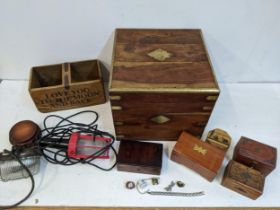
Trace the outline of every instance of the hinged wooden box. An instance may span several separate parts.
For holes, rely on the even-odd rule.
[[[175,29],[117,29],[115,35],[111,78],[109,86],[109,90],[113,117],[117,137],[127,139],[150,140],[176,140],[182,131],[184,130],[196,136],[201,136],[213,109],[219,94],[219,90],[202,37],[201,30]]]
[[[99,60],[88,60],[86,61],[75,62],[43,66],[33,67],[31,70],[29,84],[29,92],[38,110],[42,112],[48,112],[73,108],[88,106],[104,103],[106,101]]]
[[[260,196],[262,195],[264,186],[265,179],[263,175],[258,171],[254,169],[239,163],[235,161],[231,160],[227,166],[225,170],[224,177],[223,175],[222,185],[232,190],[252,199],[256,199]]]
[[[277,160],[277,150],[276,148],[262,143],[245,137],[241,137],[241,138],[236,146],[234,151],[233,160],[234,160],[248,166],[248,167],[252,167],[260,172],[265,176],[267,176],[270,172],[276,168]]]
[[[185,132],[182,132],[172,151],[171,156],[171,160],[181,164],[195,171],[209,181],[213,181],[219,170],[222,164],[225,155],[224,151],[217,148]]]
[[[123,171],[149,174],[160,175],[161,171],[162,163],[162,159],[163,145],[156,143],[141,142],[135,141],[128,141],[122,140],[120,144],[117,159],[117,168],[119,171]]]

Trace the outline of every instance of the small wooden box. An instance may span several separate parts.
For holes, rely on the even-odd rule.
[[[228,188],[245,196],[255,200],[256,199],[261,195],[262,195],[264,186],[265,179],[263,175],[258,171],[254,169],[237,162],[231,160],[226,167],[222,182],[222,185]]]
[[[227,151],[230,146],[231,142],[231,138],[227,132],[221,129],[216,128],[216,129],[209,131],[206,140],[206,142],[216,147],[225,151]]]
[[[122,140],[120,144],[117,159],[117,168],[119,171],[123,171],[149,174],[160,175],[162,163],[162,154],[163,146],[162,144],[133,141],[126,141]]]
[[[267,176],[271,171],[275,169],[277,161],[277,149],[273,147],[259,142],[245,137],[241,137],[241,138],[236,146],[234,151],[233,160],[234,160],[247,166],[252,167],[260,172],[265,176]]]
[[[49,112],[54,111],[100,104],[106,101],[99,60],[88,60],[86,61],[75,62],[43,66],[33,67],[31,70],[29,84],[29,92],[37,108],[41,112]]]
[[[207,143],[202,141],[191,135],[183,131],[173,149],[171,156],[171,160],[181,164],[195,171],[209,181],[213,181],[219,170],[222,164],[225,154],[225,152]]]
[[[109,90],[113,117],[117,138],[123,138],[133,140],[176,140],[182,131],[184,130],[196,136],[201,136],[210,116],[219,95],[219,88],[214,75],[202,36],[201,30],[195,29],[117,29],[115,35],[115,39],[112,66],[111,81],[110,79]]]

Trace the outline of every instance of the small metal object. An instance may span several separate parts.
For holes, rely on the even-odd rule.
[[[189,197],[193,197],[200,196],[204,195],[204,191],[196,192],[188,193],[174,192],[170,192],[154,191],[148,191],[147,193],[151,195],[169,196],[176,196]]]
[[[127,189],[134,189],[135,187],[135,183],[132,181],[127,181],[125,185]]]
[[[155,178],[151,178],[152,184],[153,185],[158,185],[159,183],[159,178],[153,177]]]
[[[181,181],[176,181],[176,185],[181,188],[185,186],[185,183]]]
[[[173,187],[175,186],[175,182],[173,180],[168,186],[164,188],[166,191],[171,192]]]
[[[0,155],[0,180],[2,181],[6,181],[24,178],[28,178],[30,176],[29,175],[26,171],[16,159],[9,153],[5,151],[3,151]],[[33,175],[38,173],[40,168],[40,156],[36,148],[23,148],[22,150],[18,151],[15,152],[18,157],[22,162],[30,171]]]
[[[142,189],[143,189],[147,187],[148,185],[147,181],[144,179],[142,179],[138,181],[137,184],[141,190]]]

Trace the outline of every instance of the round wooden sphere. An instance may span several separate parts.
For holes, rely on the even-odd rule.
[[[32,143],[40,137],[41,133],[40,127],[35,123],[32,121],[28,120],[24,120],[17,123],[10,129],[9,136],[10,143],[15,146],[21,146],[28,145]]]

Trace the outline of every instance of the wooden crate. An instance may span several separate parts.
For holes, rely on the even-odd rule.
[[[97,60],[87,60],[83,61],[43,66],[32,67],[30,74],[29,87],[29,92],[37,108],[41,112],[48,112],[68,109],[93,105],[105,103],[106,100],[99,61]]]
[[[219,90],[202,37],[201,30],[175,29],[116,29],[111,78],[109,88],[112,111],[117,137],[133,140],[176,140],[182,131],[184,130],[196,136],[201,136],[207,123],[219,94]]]

